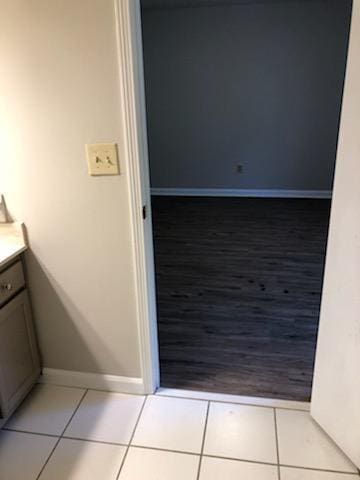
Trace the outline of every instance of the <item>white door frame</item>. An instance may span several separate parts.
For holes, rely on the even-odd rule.
[[[160,385],[160,371],[157,332],[156,297],[151,212],[151,201],[147,137],[143,59],[141,17],[140,0],[114,0],[116,12],[120,72],[122,99],[122,109],[125,132],[124,140],[128,173],[128,186],[130,194],[130,210],[135,270],[136,296],[138,327],[140,344],[141,368],[143,383],[144,393],[153,393]],[[142,217],[143,205],[147,206],[147,217],[145,222]]]
[[[130,198],[130,215],[135,273],[135,290],[140,354],[141,372],[144,393],[153,393],[159,387],[160,373],[157,332],[156,295],[152,233],[150,186],[145,101],[140,0],[114,0],[116,16],[121,96],[121,107],[124,129],[124,148],[126,159],[128,186]],[[143,209],[146,205],[146,219],[143,218]]]

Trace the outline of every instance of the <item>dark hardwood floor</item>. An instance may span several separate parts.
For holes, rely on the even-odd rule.
[[[308,400],[310,396],[319,312],[330,205],[327,200],[162,197],[153,197],[153,218],[154,226],[161,375],[161,385],[167,387],[203,390],[235,394],[299,400]]]

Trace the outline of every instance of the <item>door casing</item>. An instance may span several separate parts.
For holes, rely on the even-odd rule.
[[[154,393],[159,386],[160,374],[157,332],[156,297],[152,232],[150,187],[145,102],[140,0],[114,0],[118,48],[118,57],[121,99],[121,111],[124,128],[124,145],[128,187],[130,198],[130,212],[133,252],[133,258],[135,270],[135,289],[140,357],[141,371],[144,393],[148,394]],[[144,206],[148,214],[143,218]]]
[[[134,254],[137,310],[138,314],[138,323],[142,376],[144,384],[144,393],[154,393],[160,385],[160,372],[157,331],[156,294],[152,232],[150,182],[147,137],[145,98],[140,0],[114,0],[116,11],[121,85],[124,123],[126,131],[126,136],[125,140],[128,165],[128,180],[129,184]],[[142,208],[146,204],[148,214],[145,221],[142,216]]]

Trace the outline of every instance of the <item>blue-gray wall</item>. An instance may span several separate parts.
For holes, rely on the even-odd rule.
[[[152,187],[159,187],[330,190],[332,185],[351,10],[351,0],[277,1],[210,7],[143,10],[143,30],[150,164]],[[243,174],[236,173],[236,166],[243,163]]]

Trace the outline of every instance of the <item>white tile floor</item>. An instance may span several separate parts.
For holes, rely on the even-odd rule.
[[[45,385],[39,385],[0,433],[0,480],[249,480],[358,480],[357,470],[351,463],[311,419],[308,411],[246,405],[224,401],[211,401],[160,395],[151,396],[129,395]]]

